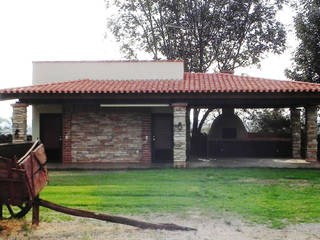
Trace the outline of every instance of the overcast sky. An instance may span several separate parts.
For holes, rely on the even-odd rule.
[[[32,77],[32,61],[51,60],[117,60],[122,58],[117,45],[109,33],[105,39],[107,10],[105,8],[103,0],[8,0],[0,2],[0,89],[21,86],[31,85]],[[244,73],[253,76],[276,79],[285,79],[283,70],[291,65],[290,61],[291,53],[296,45],[294,38],[294,34],[291,32],[288,37],[288,50],[280,56],[269,56],[261,63],[261,69],[254,68],[238,69],[235,74],[240,74]],[[279,14],[279,20],[285,24],[289,29],[292,29],[292,14],[290,9],[286,9]],[[0,102],[0,117],[11,118],[11,112],[10,101]]]

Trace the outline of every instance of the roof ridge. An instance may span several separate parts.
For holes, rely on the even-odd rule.
[[[61,93],[65,94],[80,93],[115,93],[119,94],[126,93],[218,93],[222,92],[227,93],[259,93],[263,92],[268,93],[276,93],[280,92],[284,93],[293,92],[315,92],[320,93],[320,84],[314,83],[293,81],[291,80],[280,80],[243,76],[221,73],[191,73],[185,72],[183,80],[177,79],[159,79],[155,80],[151,79],[147,80],[103,80],[86,78],[69,81],[65,81],[50,83],[46,83],[22,87],[18,87],[0,90],[0,94],[39,93]]]
[[[37,61],[33,61],[33,63],[92,63],[114,63],[130,63],[143,62],[141,63],[150,62],[185,62],[182,60],[164,60],[166,59],[160,60],[130,60],[126,59],[128,60],[71,60],[59,61],[51,60]]]
[[[247,80],[261,80],[274,81],[289,82],[293,83],[306,84],[317,85],[320,83],[306,82],[293,80],[287,79],[275,79],[259,77],[245,75],[241,75],[226,73],[219,73],[221,72],[216,73],[212,73],[196,72],[183,72],[186,74],[193,74],[197,75],[201,74],[201,75],[205,74],[212,75],[216,75],[233,76],[239,78],[244,78]]]

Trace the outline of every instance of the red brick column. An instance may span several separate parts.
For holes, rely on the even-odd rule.
[[[142,162],[147,163],[151,163],[151,122],[151,113],[149,112],[147,113],[143,113],[142,116],[142,139],[143,143],[142,148]]]
[[[12,120],[12,142],[14,143],[18,143],[23,142],[27,140],[27,104],[20,103],[16,103],[11,105],[13,109]]]
[[[64,107],[63,116],[63,132],[62,151],[62,163],[70,163],[72,162],[71,145],[71,120],[72,118],[71,107]]]
[[[306,156],[306,160],[311,161],[317,161],[317,148],[318,144],[317,139],[317,133],[318,129],[317,124],[317,106],[309,106],[307,107],[306,108],[306,133],[307,145]]]
[[[301,130],[300,113],[300,109],[294,108],[290,108],[291,116],[291,125],[292,143],[292,157],[296,159],[300,159],[301,157]]]

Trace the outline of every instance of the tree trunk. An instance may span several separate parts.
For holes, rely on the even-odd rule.
[[[203,116],[198,127],[198,133],[201,133],[201,130],[206,119],[210,113],[210,111],[211,113],[213,109],[211,108],[212,109],[207,109],[207,110]]]
[[[201,110],[201,109],[194,108],[193,117],[193,125],[191,143],[191,150],[192,154],[197,156],[201,155],[201,153],[199,149],[199,144],[198,140],[201,134],[201,130],[210,112],[212,112],[213,109],[211,108],[206,110],[205,114],[202,117],[199,124],[199,114]]]
[[[192,133],[192,137],[199,135],[197,134],[198,132],[198,121],[200,120],[198,120],[200,109],[194,108],[193,109],[193,124]]]

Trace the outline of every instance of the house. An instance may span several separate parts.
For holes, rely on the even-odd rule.
[[[192,73],[184,72],[184,61],[60,61],[56,62],[33,62],[33,86],[0,90],[0,100],[19,99],[13,106],[13,142],[26,141],[26,132],[27,106],[32,105],[33,113],[33,138],[39,138],[44,142],[50,162],[56,160],[63,163],[134,163],[148,166],[152,163],[172,163],[176,166],[186,166],[187,155],[186,150],[190,130],[187,118],[190,108],[194,107],[231,109],[244,108],[286,107],[291,109],[292,136],[290,157],[301,158],[300,107],[306,108],[307,143],[306,158],[310,161],[317,161],[317,106],[320,102],[320,84],[300,82],[271,80],[246,76],[238,76],[228,73]],[[227,138],[237,136],[237,131],[229,127],[221,130]],[[242,123],[237,123],[240,129]]]

